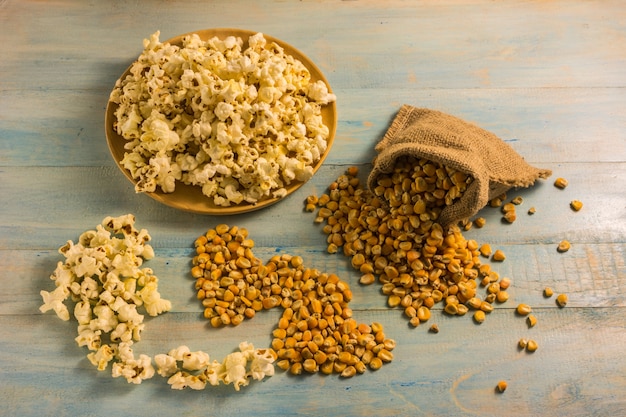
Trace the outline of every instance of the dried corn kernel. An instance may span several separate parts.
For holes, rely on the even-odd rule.
[[[429,329],[429,331],[433,333],[437,333],[439,332],[439,328],[437,324],[432,324]]]
[[[498,392],[503,393],[507,388],[507,382],[503,380],[498,382],[496,388]]]
[[[487,257],[489,257],[492,253],[492,249],[490,245],[488,244],[484,244],[480,246],[479,250],[482,256]]]
[[[533,327],[536,325],[537,321],[536,317],[534,315],[530,314],[527,317],[527,321],[528,327]]]
[[[528,341],[527,339],[523,338],[521,338],[518,342],[518,347],[521,349],[525,349],[527,347]]]
[[[511,223],[515,222],[516,218],[516,214],[515,211],[509,211],[504,214],[503,219],[509,223]]]
[[[500,281],[500,288],[501,290],[505,290],[509,288],[511,282],[510,278],[506,277],[503,277]]]
[[[506,258],[505,254],[500,250],[496,250],[493,255],[492,258],[493,261],[497,261],[500,262],[505,260]]]
[[[502,290],[496,294],[496,301],[500,303],[504,303],[504,302],[508,301],[509,297],[508,293],[506,291]]]
[[[528,304],[527,304],[522,303],[517,306],[516,311],[519,315],[526,316],[531,313],[532,309]]]
[[[557,247],[557,251],[561,253],[566,252],[571,248],[571,246],[570,242],[566,240],[562,240],[558,245]]]
[[[530,207],[528,211],[528,214],[531,215],[535,214],[536,212],[536,208],[534,207]]]
[[[583,206],[583,204],[581,201],[577,200],[573,200],[570,202],[570,206],[572,210],[577,211],[581,210]]]
[[[473,318],[479,324],[484,322],[486,317],[485,312],[481,310],[478,310],[474,313]]]
[[[476,218],[473,223],[478,228],[483,228],[486,223],[486,219],[482,217],[478,217],[480,218]]]
[[[521,205],[523,202],[523,198],[521,196],[517,196],[511,200],[511,204],[512,203],[516,205]]]
[[[526,346],[526,350],[529,352],[534,352],[538,349],[538,345],[537,342],[531,339],[527,342]]]
[[[548,298],[553,296],[554,292],[551,287],[546,287],[543,292],[544,296]]]
[[[501,210],[503,213],[514,212],[515,210],[515,205],[511,203],[507,203],[502,206]]]
[[[554,185],[554,186],[560,189],[563,189],[567,187],[568,183],[568,182],[565,178],[559,177],[555,180]]]
[[[568,301],[568,298],[566,294],[559,294],[556,299],[556,302],[558,306],[562,308],[565,307]]]

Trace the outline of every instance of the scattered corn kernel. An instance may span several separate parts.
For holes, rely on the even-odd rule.
[[[497,383],[497,387],[498,392],[503,393],[507,388],[507,382],[503,380],[502,380]]]
[[[523,202],[523,198],[521,196],[517,196],[511,200],[511,204],[512,203],[516,205],[521,205]]]
[[[492,253],[492,249],[490,245],[488,244],[484,244],[480,246],[479,250],[482,256],[487,257],[489,257]]]
[[[534,207],[530,207],[528,211],[528,214],[531,215],[535,214],[536,212],[536,208]]]
[[[527,347],[528,341],[527,339],[523,338],[522,338],[518,341],[518,345],[520,349],[525,349]]]
[[[565,178],[559,177],[555,179],[554,186],[561,189],[567,188],[568,182]]]
[[[482,217],[478,217],[480,218],[476,218],[473,223],[478,228],[483,228],[486,223],[486,219]]]
[[[537,321],[536,317],[532,314],[529,314],[527,318],[527,321],[528,327],[533,327],[536,325]]]
[[[501,290],[496,295],[496,301],[500,303],[504,303],[504,302],[508,301],[509,297],[508,292]]]
[[[429,331],[433,333],[437,333],[439,332],[439,328],[437,324],[432,324],[429,329]]]
[[[503,219],[509,223],[511,223],[515,222],[516,218],[516,214],[515,211],[509,211],[504,214]]]
[[[492,260],[500,262],[505,260],[506,258],[505,254],[500,250],[496,250],[493,255],[492,258]]]
[[[351,166],[347,169],[346,173],[350,176],[351,176],[355,177],[358,173],[358,169],[359,170],[357,166]]]
[[[479,324],[484,322],[486,317],[485,312],[481,310],[478,310],[474,313],[473,318]]]
[[[527,304],[522,303],[517,306],[516,311],[519,315],[526,316],[532,312],[532,308]]]
[[[553,296],[554,292],[552,288],[548,287],[546,287],[543,292],[544,296],[548,298]]]
[[[558,306],[562,308],[565,307],[568,301],[568,298],[566,294],[559,294],[556,299],[556,302]]]
[[[561,253],[566,252],[571,248],[571,246],[570,242],[566,240],[563,240],[558,244],[557,251]]]
[[[583,206],[583,204],[581,201],[577,200],[573,200],[570,202],[570,206],[572,210],[577,211],[581,210]]]
[[[527,342],[526,346],[526,350],[529,352],[534,352],[538,349],[538,345],[537,342],[531,339]]]
[[[515,210],[515,205],[511,203],[507,203],[502,206],[501,211],[504,213],[510,212],[514,212]]]

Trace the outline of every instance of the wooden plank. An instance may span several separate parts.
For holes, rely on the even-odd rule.
[[[13,197],[6,200],[3,216],[0,220],[0,231],[5,237],[0,249],[14,248],[18,249],[31,248],[44,249],[55,249],[66,240],[75,238],[84,230],[95,227],[104,217],[132,213],[136,215],[139,225],[152,231],[156,241],[155,246],[168,245],[185,248],[199,233],[221,222],[239,225],[248,228],[262,246],[318,246],[320,229],[313,225],[314,215],[303,212],[303,203],[307,196],[313,194],[321,195],[332,181],[345,171],[346,166],[325,165],[311,181],[286,199],[261,211],[233,216],[205,216],[177,211],[161,204],[144,195],[136,195],[130,183],[116,167],[87,168],[79,167],[65,168],[9,167],[0,172],[0,195]],[[479,239],[495,244],[529,241],[553,244],[566,237],[573,243],[623,241],[626,225],[623,221],[626,198],[625,190],[616,186],[626,181],[626,164],[561,164],[554,168],[554,177],[562,176],[570,180],[570,186],[562,191],[555,188],[550,180],[540,182],[534,187],[509,193],[509,198],[519,195],[525,199],[524,205],[519,208],[519,220],[510,225],[501,225],[501,213],[489,207],[479,213],[487,219],[487,226],[478,232]],[[303,225],[294,230],[277,230],[270,226],[278,220],[285,223]],[[577,213],[568,208],[572,199],[582,199],[586,207]],[[531,206],[535,206],[538,212],[531,217],[524,213]],[[62,212],[54,211],[55,207],[62,208]],[[24,213],[24,207],[31,207]]]
[[[606,244],[583,243],[576,245],[566,254],[555,253],[555,245],[537,244],[520,244],[499,246],[508,256],[504,263],[483,260],[503,277],[511,277],[512,285],[508,291],[510,298],[508,302],[497,307],[511,311],[520,303],[525,303],[537,308],[555,307],[555,298],[546,298],[541,295],[547,285],[557,292],[569,294],[569,306],[590,308],[601,307],[626,307],[626,288],[620,284],[626,279],[625,258],[625,248],[622,243]],[[57,263],[65,259],[55,251],[1,250],[0,255],[0,267],[11,280],[6,282],[4,291],[0,296],[0,314],[35,314],[42,303],[39,290],[54,290],[54,284],[48,278],[54,270]],[[380,291],[380,285],[376,283],[369,286],[359,285],[360,274],[349,265],[349,260],[342,255],[329,255],[320,247],[260,247],[253,253],[265,263],[276,253],[302,256],[306,266],[328,273],[335,273],[350,284],[354,297],[350,307],[355,311],[387,309],[386,298]],[[162,296],[172,301],[173,311],[202,313],[202,307],[195,297],[194,282],[189,271],[194,250],[190,247],[181,249],[157,249],[155,258],[145,263],[159,278],[159,286]],[[401,323],[407,322],[399,308],[397,315]],[[485,289],[479,289],[478,294],[483,298],[486,294]],[[439,304],[434,307],[434,311],[441,311],[443,306]]]
[[[169,3],[161,1],[146,7],[140,3],[111,6],[107,4],[82,4],[68,0],[59,2],[55,8],[41,8],[37,2],[12,3],[2,22],[20,29],[3,32],[3,59],[0,63],[0,71],[9,75],[3,82],[4,89],[29,89],[30,80],[39,80],[43,61],[47,76],[37,87],[45,89],[62,89],[109,88],[115,80],[110,74],[120,74],[140,51],[142,40],[160,28],[163,40],[193,30],[214,27],[238,27],[261,31],[280,38],[301,49],[331,75],[330,81],[345,88],[371,89],[404,88],[412,83],[431,88],[609,87],[624,85],[624,32],[620,24],[626,13],[618,1],[604,2],[601,8],[592,3],[543,3],[511,2],[506,5],[471,2],[440,4],[412,2],[393,7],[374,1],[331,3],[304,2],[300,3],[277,2],[265,7],[256,7],[252,14],[248,1],[229,2],[227,7],[205,6],[199,14],[197,4],[182,2],[177,4],[177,14],[172,16]],[[359,31],[345,30],[346,21],[359,21]],[[309,16],[323,16],[315,26],[309,24]],[[89,47],[84,46],[85,35],[90,37]],[[166,24],[162,23],[164,13],[170,14]],[[73,80],[71,86],[65,85],[66,76]],[[114,26],[116,30],[93,29],[97,28]],[[341,51],[332,46],[340,42]]]
[[[623,126],[626,115],[626,99],[620,89],[601,88],[565,89],[429,89],[414,86],[403,89],[384,89],[376,94],[376,100],[372,102],[370,90],[342,89],[337,92],[339,122],[335,141],[326,163],[354,164],[370,162],[375,155],[374,146],[382,137],[402,104],[436,109],[472,122],[498,135],[529,161],[553,164],[558,161],[579,162],[613,162],[626,160],[626,135]],[[104,134],[104,111],[110,90],[90,89],[78,94],[74,91],[61,91],[51,94],[45,91],[27,90],[8,91],[0,96],[0,115],[6,120],[0,127],[0,134],[5,140],[0,143],[0,163],[5,166],[113,166],[113,161],[107,147]],[[588,112],[589,107],[596,109],[593,113]]]
[[[140,411],[152,397],[160,396],[159,407],[150,408],[151,415],[164,416],[179,412],[182,403],[189,415],[208,412],[226,416],[246,414],[269,416],[289,414],[312,415],[398,416],[403,415],[501,415],[504,409],[509,416],[546,415],[620,415],[626,406],[624,397],[610,394],[626,390],[626,362],[619,347],[626,343],[621,309],[550,308],[539,312],[540,324],[529,331],[522,319],[513,317],[510,312],[497,310],[480,326],[472,324],[469,318],[437,317],[441,331],[437,334],[427,333],[427,325],[410,331],[395,326],[386,332],[397,341],[394,361],[380,370],[349,379],[317,375],[294,378],[280,372],[261,383],[253,383],[238,394],[228,386],[212,389],[205,393],[171,391],[158,375],[138,386],[129,385],[123,380],[111,378],[105,371],[99,373],[84,357],[86,351],[74,346],[72,325],[47,315],[34,322],[30,316],[0,316],[1,328],[13,328],[15,337],[0,339],[0,361],[10,366],[4,368],[4,375],[12,384],[0,386],[6,414],[107,415],[133,407]],[[215,337],[191,314],[167,314],[150,322],[141,342],[136,343],[136,352],[154,354],[185,343],[195,350],[204,350],[217,359],[234,350],[239,342],[247,339],[261,347],[274,319],[267,315],[258,317],[244,328],[219,330],[219,344],[212,341]],[[379,321],[388,324],[393,318],[391,312],[367,311],[360,315],[362,322]],[[534,337],[541,347],[533,354],[519,351],[516,346],[520,337]],[[501,379],[508,381],[509,387],[502,396],[493,394],[495,385]],[[24,397],[37,398],[37,401],[19,402]],[[28,346],[29,356],[24,356],[24,346]]]

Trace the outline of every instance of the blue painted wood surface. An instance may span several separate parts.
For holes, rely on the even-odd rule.
[[[329,416],[613,416],[626,415],[626,37],[626,6],[620,1],[318,1],[157,1],[109,2],[0,0],[0,305],[0,415],[7,416],[173,416]],[[340,274],[352,284],[354,318],[367,323],[378,321],[397,342],[394,361],[380,370],[348,379],[319,375],[292,377],[282,372],[237,392],[228,386],[197,392],[171,390],[161,377],[134,386],[95,369],[74,341],[76,325],[39,312],[39,289],[52,289],[49,276],[59,259],[57,248],[109,215],[136,214],[138,226],[150,230],[157,257],[148,263],[159,277],[161,291],[174,305],[171,313],[149,320],[138,350],[153,355],[183,343],[221,359],[244,340],[268,347],[279,311],[266,312],[236,328],[213,330],[203,321],[188,270],[194,237],[221,222],[248,228],[258,257],[267,259],[277,252],[301,255],[309,266]],[[211,27],[233,27],[261,31],[288,42],[309,56],[323,70],[338,98],[339,123],[335,143],[323,167],[308,184],[278,204],[258,212],[220,218],[179,212],[136,193],[110,157],[104,135],[104,108],[115,80],[140,52],[142,39],[159,29],[163,38]],[[503,226],[497,209],[482,210],[488,224],[465,235],[504,250],[508,259],[496,269],[513,280],[508,303],[498,306],[483,325],[475,325],[469,317],[448,317],[436,306],[432,319],[442,331],[429,334],[427,324],[412,330],[400,310],[389,310],[377,286],[362,287],[345,257],[325,253],[325,236],[301,204],[308,194],[319,194],[351,164],[367,174],[376,144],[403,103],[437,109],[474,122],[500,136],[531,163],[554,170],[553,178],[529,189],[510,192],[524,197],[524,207],[536,206],[537,213]],[[531,330],[512,310],[521,301],[533,306],[540,323]],[[563,310],[541,295],[545,285],[568,294],[571,302]],[[516,349],[517,339],[532,336],[541,346],[532,356]],[[560,191],[551,185],[556,175],[569,179],[570,187]],[[559,255],[554,248],[562,238],[572,242],[571,251]],[[572,198],[584,201],[584,209],[576,214],[567,207]],[[504,378],[510,386],[502,396],[494,392],[495,384]]]

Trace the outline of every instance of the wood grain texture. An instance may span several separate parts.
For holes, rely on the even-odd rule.
[[[621,1],[513,1],[496,3],[484,0],[406,1],[188,1],[83,2],[74,0],[0,0],[0,301],[0,416],[171,416],[591,416],[626,416],[626,179],[626,8]],[[280,310],[266,311],[236,328],[213,330],[202,318],[189,270],[194,238],[220,222],[247,228],[255,242],[254,254],[265,261],[278,252],[301,256],[307,265],[342,276],[352,285],[354,318],[363,323],[380,322],[397,342],[394,361],[378,371],[347,379],[314,375],[295,377],[281,373],[236,392],[229,385],[201,392],[171,390],[160,376],[136,386],[94,369],[75,342],[76,325],[39,312],[40,289],[53,289],[50,275],[61,258],[56,249],[99,223],[105,216],[135,213],[138,226],[150,230],[157,257],[147,263],[159,277],[161,293],[174,302],[172,312],[150,320],[136,351],[153,355],[184,343],[221,360],[244,340],[268,347]],[[111,86],[141,50],[142,40],[159,29],[163,40],[191,30],[230,27],[261,31],[290,43],[311,58],[325,74],[338,98],[339,121],[335,143],[319,173],[292,196],[262,211],[234,216],[203,216],[177,211],[136,193],[110,157],[104,136],[104,112]],[[356,165],[365,179],[377,144],[402,103],[444,111],[473,122],[501,137],[532,164],[554,170],[553,177],[530,188],[507,193],[524,199],[515,224],[502,224],[499,210],[487,207],[478,214],[487,220],[486,227],[465,232],[465,236],[503,250],[508,258],[492,267],[512,280],[509,299],[478,325],[469,317],[449,317],[436,305],[430,322],[439,324],[439,334],[428,333],[428,324],[412,329],[399,309],[389,309],[378,284],[362,287],[346,256],[326,253],[324,233],[302,206],[307,195],[320,193],[349,166]],[[513,310],[519,302],[531,304],[539,321],[532,330]],[[570,295],[567,307],[561,309],[541,294],[545,285]],[[520,337],[533,337],[540,349],[531,355],[516,348]],[[572,250],[559,255],[555,247],[562,238],[572,242]],[[569,187],[560,191],[551,184],[557,175],[569,179]],[[501,378],[510,386],[501,396],[493,390]],[[574,198],[585,203],[580,213],[568,208]],[[538,211],[530,217],[525,211],[533,205]]]

